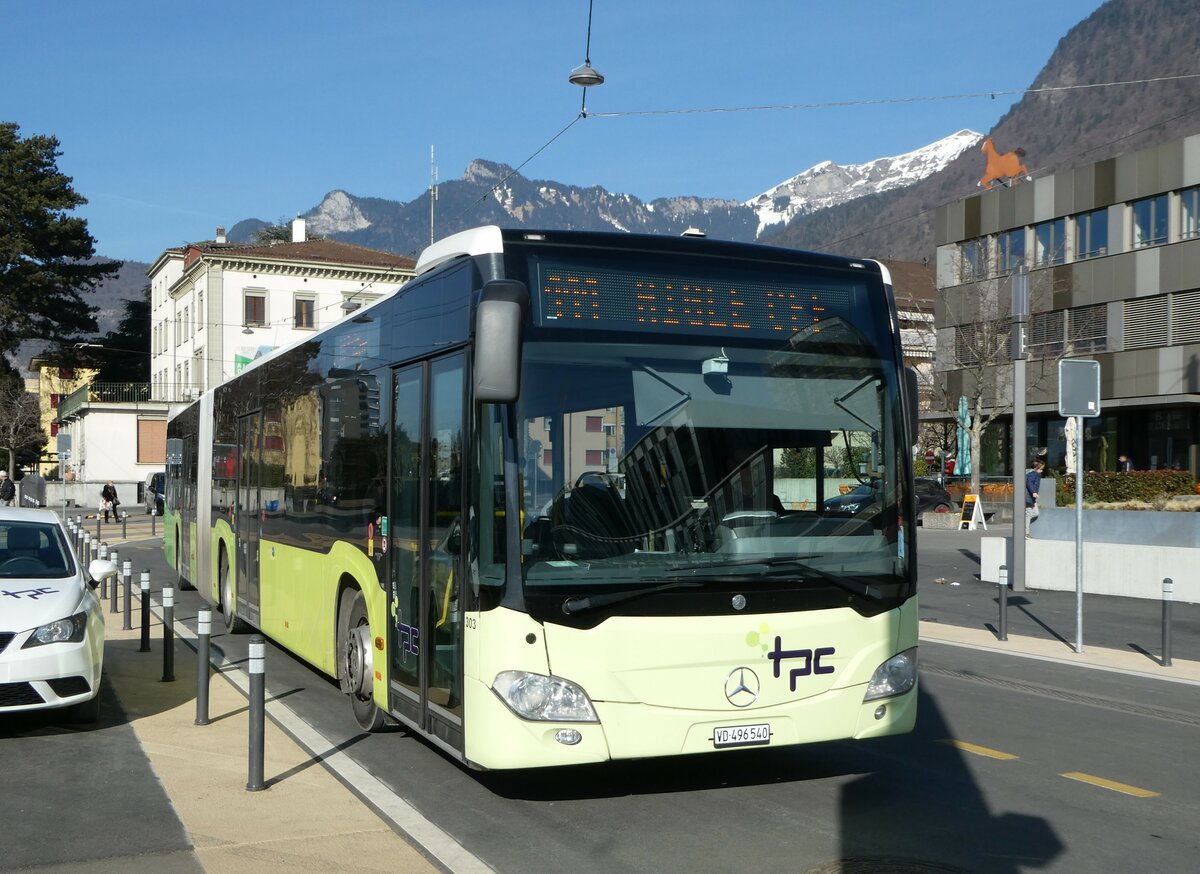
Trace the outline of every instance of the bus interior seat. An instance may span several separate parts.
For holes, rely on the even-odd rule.
[[[572,489],[557,496],[551,510],[551,530],[555,550],[565,558],[607,558],[632,553],[641,540],[634,532],[619,494],[612,486],[592,481],[584,481]]]

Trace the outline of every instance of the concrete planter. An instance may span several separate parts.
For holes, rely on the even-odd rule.
[[[1083,592],[1160,600],[1164,577],[1173,579],[1175,600],[1200,604],[1200,513],[1141,511],[1084,510],[1083,515]],[[1033,538],[1026,542],[1026,586],[1030,589],[1074,591],[1076,587],[1075,511],[1071,508],[1044,509],[1031,528]],[[1011,564],[1011,540],[1006,537],[985,537],[981,539],[981,580],[997,583],[1000,564]]]

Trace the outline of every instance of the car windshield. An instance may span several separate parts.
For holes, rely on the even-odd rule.
[[[842,487],[867,490],[895,508],[902,505],[897,474],[902,468],[894,374],[853,327],[842,324],[798,343],[722,347],[680,339],[652,346],[645,343],[539,341],[526,344],[518,425],[523,508],[522,567],[526,595],[572,593],[574,609],[590,594],[607,604],[598,595],[652,587],[691,592],[746,586],[748,579],[768,589],[806,580],[830,588],[832,579],[901,583],[907,560],[895,511],[863,519],[827,512],[822,504]]]
[[[1,520],[0,525],[0,579],[20,579],[59,578],[73,574],[73,565],[58,526],[47,523]]]

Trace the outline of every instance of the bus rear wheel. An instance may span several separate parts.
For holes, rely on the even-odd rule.
[[[378,731],[386,724],[384,715],[374,702],[373,695],[374,672],[372,639],[365,599],[361,592],[349,589],[342,597],[342,608],[339,612],[339,669],[348,692],[355,719],[361,728],[370,732]]]
[[[234,613],[232,583],[227,553],[222,549],[219,560],[219,586],[220,608],[223,615],[225,627],[229,633],[240,634],[251,631],[251,626]]]

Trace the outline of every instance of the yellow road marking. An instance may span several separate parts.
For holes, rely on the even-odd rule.
[[[1067,772],[1059,775],[1063,777],[1136,797],[1144,798],[1157,797],[1160,793],[1148,790],[1080,772]]]
[[[942,742],[962,751],[982,756],[1000,760],[1013,760],[1018,759],[1018,756],[967,742],[954,739],[943,739]]]

